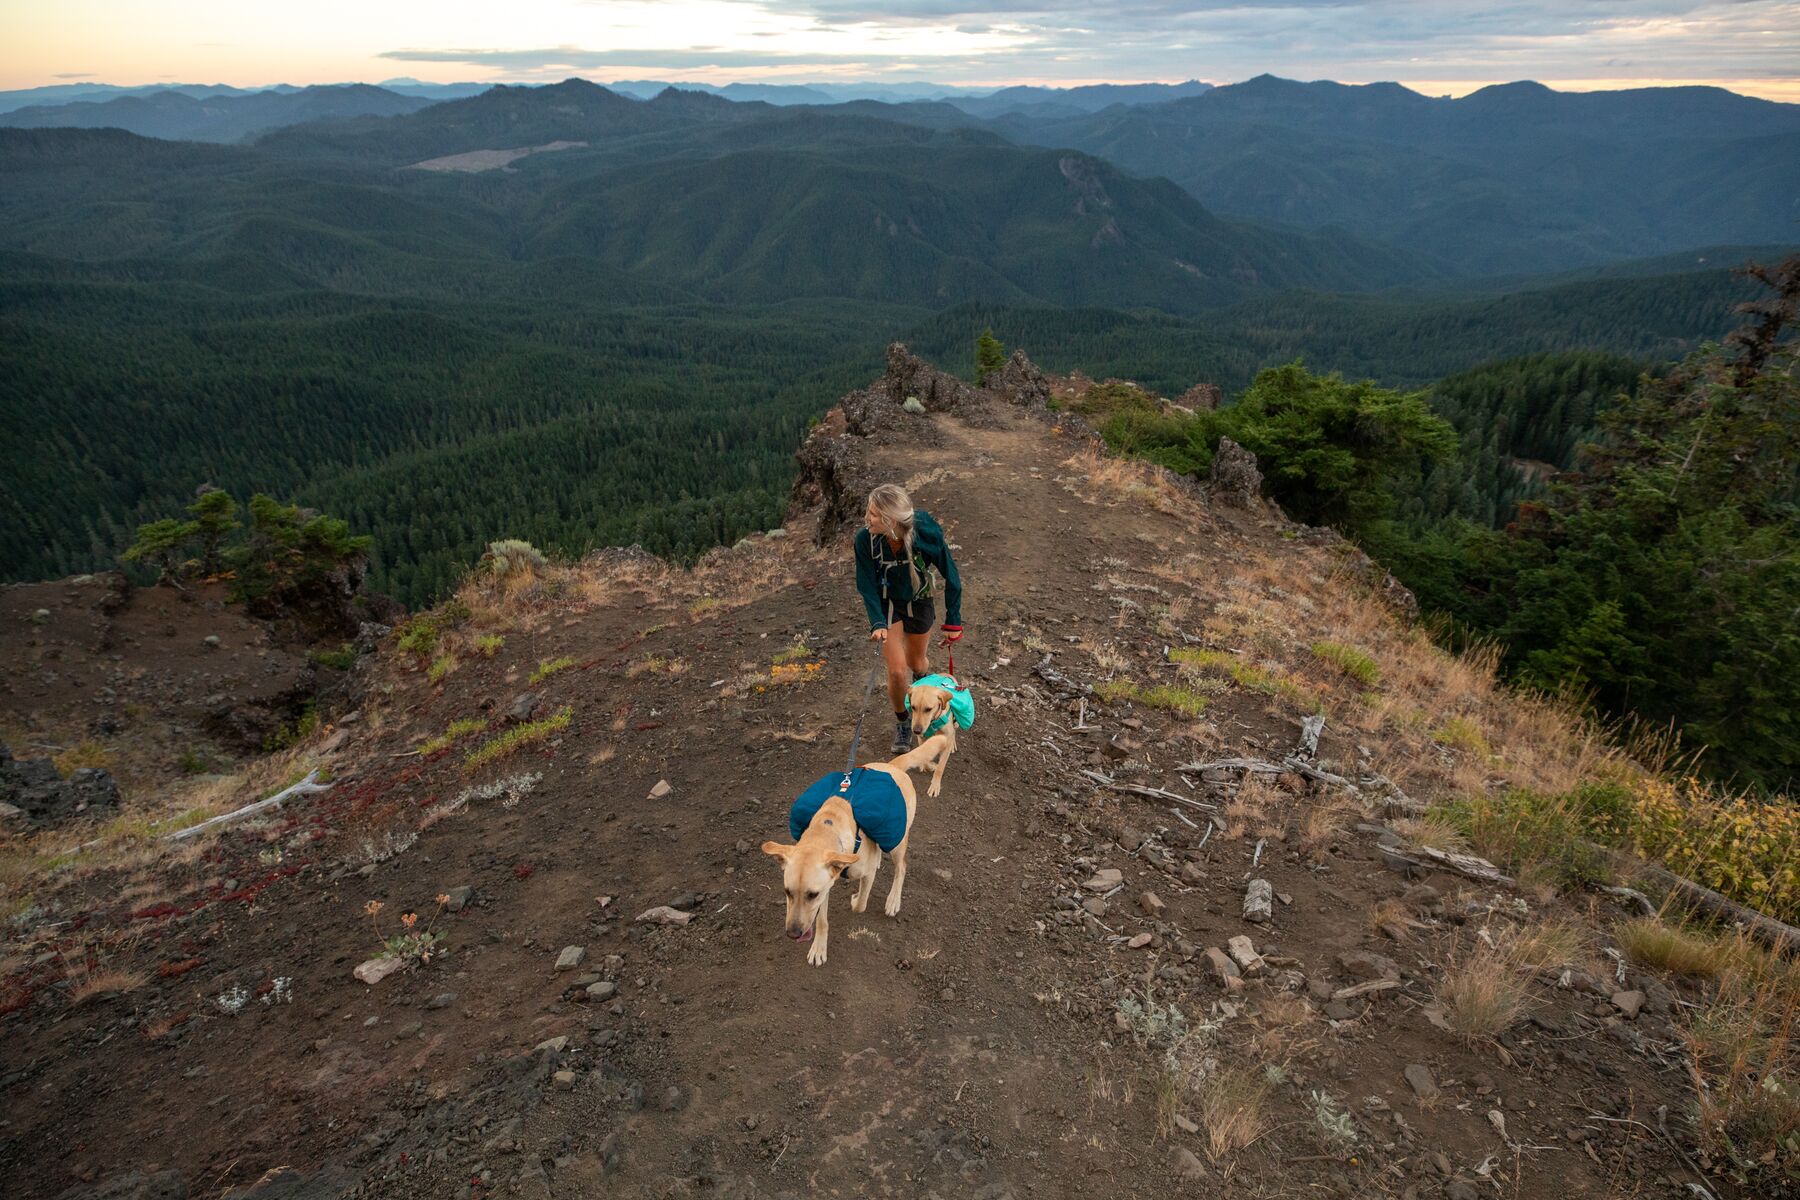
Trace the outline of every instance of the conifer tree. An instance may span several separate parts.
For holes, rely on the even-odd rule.
[[[989,328],[984,331],[976,341],[976,385],[985,387],[990,377],[996,374],[1005,366],[1005,348]]]

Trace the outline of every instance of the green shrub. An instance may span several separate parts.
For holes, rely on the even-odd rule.
[[[554,659],[542,660],[529,678],[529,684],[534,686],[550,676],[575,665],[577,660],[571,657],[560,657]]]
[[[503,758],[525,746],[545,739],[569,726],[572,718],[572,709],[566,706],[556,714],[538,721],[519,724],[490,740],[465,757],[464,770],[472,771]]]
[[[318,666],[339,670],[349,670],[355,663],[358,656],[354,646],[349,643],[343,643],[338,649],[332,650],[316,649],[309,652],[309,660]]]
[[[419,753],[423,756],[429,756],[447,748],[469,734],[482,731],[487,728],[487,722],[480,719],[466,718],[452,721],[443,733],[424,742],[419,748]]]
[[[1311,648],[1314,655],[1323,661],[1335,666],[1345,675],[1368,687],[1378,686],[1381,678],[1380,668],[1373,658],[1363,651],[1345,644],[1329,641],[1314,642]]]
[[[1095,692],[1109,702],[1128,701],[1174,712],[1190,718],[1197,717],[1204,711],[1208,703],[1208,698],[1188,688],[1169,685],[1141,686],[1129,680],[1114,679],[1096,686]]]
[[[1547,874],[1558,883],[1577,885],[1601,884],[1610,881],[1609,854],[1588,840],[1590,831],[1576,795],[1547,795],[1522,789],[1511,789],[1499,796],[1479,796],[1454,801],[1448,808],[1451,818],[1467,839],[1474,852],[1520,875]]]
[[[548,564],[546,557],[529,542],[516,539],[503,539],[489,543],[481,562],[482,568],[492,575],[502,578],[521,572],[544,569]]]

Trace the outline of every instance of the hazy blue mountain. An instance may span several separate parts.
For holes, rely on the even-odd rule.
[[[1213,88],[1212,84],[1190,80],[1179,84],[1102,84],[1063,88],[1028,86],[1009,87],[981,96],[950,96],[946,101],[969,113],[983,117],[998,117],[1013,113],[1042,114],[1050,117],[1062,113],[1094,113],[1116,105],[1159,104],[1203,93]]]
[[[701,83],[640,80],[614,81],[606,85],[610,90],[642,99],[649,99],[670,88],[716,95],[734,101],[758,101],[776,105],[815,104],[831,104],[836,102],[834,97],[816,88],[802,85],[733,83],[722,86]]]
[[[0,114],[27,107],[60,105],[75,102],[97,103],[126,96],[140,96],[171,91],[197,98],[220,96],[246,96],[261,91],[296,91],[300,89],[285,84],[264,88],[243,89],[220,84],[161,84],[134,86],[120,86],[101,83],[73,83],[0,92]]]
[[[426,107],[431,101],[367,85],[355,84],[196,97],[180,91],[166,90],[99,101],[79,101],[51,106],[30,106],[0,114],[0,125],[28,128],[117,128],[144,136],[175,140],[234,142],[277,128],[311,121],[404,114]]]
[[[1302,83],[1263,76],[1165,104],[1117,107],[1089,116],[1045,120],[1015,114],[992,125],[1017,140],[1080,148],[1141,174],[1169,177],[1220,214],[1315,228],[1330,225],[1436,256],[1470,273],[1552,270],[1709,244],[1790,241],[1800,230],[1800,105],[1778,104],[1711,88],[1638,89],[1603,93],[1559,93],[1535,83],[1494,86],[1458,99],[1428,98],[1395,84]]]
[[[495,85],[491,83],[463,82],[444,84],[430,83],[405,76],[381,81],[376,85],[389,91],[404,95],[416,96],[435,101],[440,101],[464,98],[482,93]]]

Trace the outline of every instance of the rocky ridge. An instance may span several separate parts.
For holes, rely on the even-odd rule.
[[[1467,763],[1454,747],[1412,748],[1369,695],[1307,656],[1317,637],[1356,637],[1391,667],[1371,692],[1445,713],[1464,702],[1422,668],[1393,603],[1340,542],[1293,527],[1254,496],[1253,463],[1235,455],[1209,485],[1105,458],[1080,418],[1048,409],[1049,382],[1016,353],[991,393],[970,388],[895,347],[882,381],[845,399],[803,445],[787,537],[755,538],[686,572],[626,551],[464,591],[469,615],[445,626],[460,666],[437,679],[389,645],[361,679],[356,720],[327,723],[287,764],[329,766],[331,783],[210,835],[198,859],[80,870],[14,919],[40,957],[6,977],[0,1081],[9,1110],[0,1173],[12,1195],[69,1197],[786,1196],[1313,1194],[1404,1197],[1686,1195],[1699,1177],[1658,1130],[1680,1111],[1685,1083],[1670,1017],[1684,987],[1585,953],[1530,969],[1528,1007],[1491,1038],[1468,1039],[1443,1026],[1446,971],[1486,938],[1506,943],[1548,915],[1591,922],[1583,899],[1525,892],[1475,860],[1429,857],[1404,824]],[[920,818],[904,912],[835,913],[831,962],[814,971],[780,935],[780,888],[758,844],[781,833],[788,797],[843,759],[869,652],[841,546],[869,485],[902,478],[949,529],[967,578],[970,637],[959,650],[982,715]],[[142,974],[136,985],[75,1002],[76,960]],[[410,911],[441,941],[376,975]],[[1256,670],[1232,675],[1174,655],[1192,648]],[[523,729],[534,737],[488,765],[476,752]]]

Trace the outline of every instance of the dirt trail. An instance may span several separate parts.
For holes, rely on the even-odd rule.
[[[839,640],[825,675],[779,714],[754,715],[710,749],[676,733],[699,754],[671,753],[659,770],[679,799],[631,855],[632,891],[640,897],[714,888],[720,893],[694,927],[656,936],[670,954],[648,1013],[667,1055],[659,1066],[678,1096],[656,1095],[614,1142],[622,1152],[618,1179],[655,1193],[674,1178],[829,1195],[914,1196],[1042,1187],[1109,1166],[1111,1156],[1086,1150],[1073,1119],[1086,1110],[1082,1031],[1049,1018],[1033,989],[1044,967],[1036,931],[1059,874],[1023,837],[1044,806],[1013,757],[1032,737],[1031,723],[984,702],[983,683],[1023,671],[994,668],[993,597],[1017,597],[1044,624],[1071,622],[1091,604],[1082,580],[1090,540],[1129,536],[1141,514],[1097,512],[1084,537],[1039,535],[1080,504],[1054,480],[1061,469],[1039,425],[977,430],[944,418],[949,444],[894,455],[892,474],[916,480],[915,502],[947,520],[967,584],[965,608],[972,632],[958,665],[982,698],[978,727],[949,767],[944,795],[921,801],[905,908],[896,920],[879,914],[890,876],[884,873],[867,914],[851,914],[842,896],[834,906],[831,961],[816,971],[780,933],[779,873],[763,854],[730,849],[784,836],[787,800],[843,760],[863,673],[874,656],[846,563],[811,594],[770,597],[774,613],[795,604],[814,637]],[[864,761],[883,757],[890,729],[878,686],[867,725]],[[769,743],[770,722],[822,735],[813,744]],[[545,1133],[583,1121],[577,1102],[541,1117]],[[746,738],[764,744],[731,767],[720,762]],[[729,879],[706,878],[723,862],[737,868]]]
[[[1323,859],[1208,833],[1162,804],[1095,790],[1084,768],[1174,785],[1169,768],[1204,751],[1265,753],[1293,745],[1298,723],[1269,697],[1238,690],[1215,698],[1203,728],[1156,708],[1089,703],[1090,733],[1031,669],[1047,649],[1070,676],[1103,679],[1083,643],[1105,642],[1117,670],[1150,679],[1166,660],[1152,605],[1169,599],[1166,564],[1185,555],[1225,579],[1245,555],[1285,544],[1276,526],[1134,494],[1090,477],[1074,443],[1014,409],[931,416],[933,439],[873,441],[859,451],[946,524],[967,584],[959,673],[975,685],[979,715],[935,800],[921,797],[903,913],[881,916],[889,867],[865,915],[834,902],[830,962],[815,970],[782,934],[779,874],[759,843],[784,834],[790,799],[844,759],[871,649],[845,546],[786,550],[790,580],[745,606],[692,618],[654,579],[583,614],[522,622],[493,661],[470,659],[438,689],[396,673],[394,727],[356,733],[333,793],[247,847],[330,845],[335,853],[231,881],[252,898],[141,921],[149,961],[192,965],[81,1019],[49,1015],[48,1000],[14,1014],[0,1058],[7,1108],[0,1172],[8,1195],[51,1196],[128,1171],[180,1170],[194,1196],[216,1196],[286,1164],[285,1197],[692,1196],[1441,1196],[1585,1197],[1682,1195],[1683,1169],[1652,1140],[1590,1121],[1592,1111],[1635,1121],[1680,1094],[1679,1071],[1628,1037],[1575,1039],[1593,997],[1559,994],[1499,1050],[1462,1044],[1419,1015],[1444,940],[1384,941],[1367,913],[1415,883],[1383,869],[1370,838],[1345,832]],[[1221,1027],[1220,1056],[1273,1068],[1270,1130],[1248,1149],[1209,1162],[1204,1137],[1158,1121],[1159,1049],[1136,1045],[1117,1014],[1127,996],[1154,996]],[[399,759],[413,739],[461,716],[504,713],[535,663],[562,656],[578,663],[534,686],[540,715],[568,705],[574,722],[561,739],[473,778],[541,777],[440,820],[421,819],[467,787],[458,755]],[[349,973],[377,948],[362,906],[379,898],[388,917],[468,886],[469,906],[443,919],[448,954],[369,989]],[[1243,933],[1293,969],[1292,996],[1270,981],[1227,993],[1206,972],[1200,951]],[[1400,961],[1406,988],[1344,1004],[1338,955],[1373,949]],[[819,667],[766,689],[726,686],[798,639]],[[1253,856],[1285,901],[1271,929],[1246,926],[1239,905]],[[1355,1146],[1320,1141],[1314,1102],[1321,1091],[1354,1108]],[[1084,912],[1082,882],[1102,867],[1121,870],[1119,894]],[[634,923],[637,912],[674,901],[697,914],[685,928]],[[1400,1071],[1428,1063],[1445,1098],[1421,1105]],[[1352,762],[1356,743],[1328,724],[1321,759]],[[876,697],[863,745],[880,758],[890,730]],[[233,985],[255,998],[237,1016],[221,1016],[214,998]],[[192,1018],[151,1039],[143,1027],[185,1005]],[[1264,1040],[1277,1007],[1296,1023],[1286,1043]],[[552,966],[563,946],[584,946],[584,964],[560,974]],[[214,872],[245,871],[244,847],[216,854]],[[275,977],[291,979],[292,1003],[262,1003]],[[378,848],[360,868],[341,848],[359,839]],[[591,981],[617,985],[613,996],[587,1001]],[[1166,910],[1139,910],[1148,889]]]

